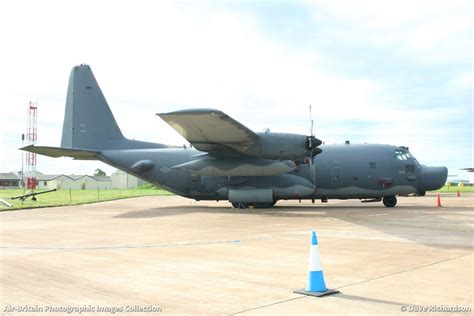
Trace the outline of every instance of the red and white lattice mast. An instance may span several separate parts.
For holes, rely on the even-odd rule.
[[[37,102],[32,102],[30,101],[28,105],[27,114],[26,145],[36,145],[37,139],[37,120],[38,106]],[[36,153],[26,152],[26,168],[24,185],[26,189],[35,190],[37,182],[36,179]]]

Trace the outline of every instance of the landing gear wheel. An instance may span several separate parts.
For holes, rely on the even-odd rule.
[[[244,209],[248,208],[249,204],[247,203],[237,202],[233,202],[231,203],[234,208],[240,209]]]
[[[397,203],[397,198],[394,196],[387,196],[383,198],[383,204],[387,207],[394,207]]]

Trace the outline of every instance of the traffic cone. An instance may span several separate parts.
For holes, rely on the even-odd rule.
[[[309,265],[308,280],[306,288],[304,289],[295,290],[294,293],[314,296],[319,297],[337,293],[340,293],[337,290],[327,289],[324,279],[320,257],[318,242],[315,230],[312,231],[310,251]]]
[[[437,201],[437,205],[438,207],[442,207],[441,202],[440,194],[438,191]]]

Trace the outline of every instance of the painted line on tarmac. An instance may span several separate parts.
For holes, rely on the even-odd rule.
[[[299,233],[291,233],[279,235],[274,235],[264,234],[251,236],[242,239],[228,240],[203,241],[193,242],[185,242],[157,244],[139,244],[111,246],[82,247],[63,247],[19,246],[0,246],[0,249],[21,250],[104,250],[127,249],[152,248],[161,248],[184,247],[219,244],[240,244],[244,242],[255,241],[262,241],[307,236],[308,232],[303,232]]]
[[[107,246],[85,247],[63,247],[19,246],[0,246],[0,249],[11,250],[104,250],[127,249],[154,248],[188,247],[195,246],[219,244],[240,244],[244,242],[255,241],[262,241],[278,239],[292,238],[296,237],[307,236],[308,232],[302,232],[300,233],[292,233],[273,236],[267,234],[251,236],[242,239],[228,240],[203,241],[193,242],[164,243],[162,244],[135,244],[127,245]]]
[[[256,228],[267,227],[281,226],[288,225],[285,223],[279,223],[275,224],[264,224],[255,226]]]
[[[450,261],[465,257],[471,256],[473,254],[468,254],[466,255],[462,255],[446,259],[431,263],[416,267],[396,272],[381,276],[349,284],[335,288],[336,289],[338,290],[343,288],[352,286],[377,280],[396,275],[401,274],[415,270],[416,270],[431,266]]]
[[[283,303],[295,300],[300,299],[307,297],[306,295],[301,295],[301,296],[276,302],[260,306],[259,306],[245,310],[230,314],[233,315],[235,315],[244,313],[250,311],[256,310],[267,307]]]
[[[0,246],[0,249],[5,249],[28,250],[91,250],[124,249],[147,248],[163,248],[180,247],[184,247],[204,245],[221,244],[225,244],[229,243],[234,244],[240,243],[240,240],[224,240],[220,241],[208,241],[189,243],[181,243],[159,244],[141,244],[133,245],[111,246],[85,247],[30,247],[24,246],[26,247],[18,246],[20,247],[12,246]]]

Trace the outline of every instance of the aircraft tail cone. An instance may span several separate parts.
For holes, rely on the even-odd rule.
[[[317,236],[315,231],[313,229],[311,238],[310,255],[309,264],[308,279],[306,288],[293,291],[295,293],[314,296],[318,297],[332,294],[339,293],[339,291],[330,289],[327,288],[325,282],[321,264],[320,255]]]
[[[438,191],[437,200],[437,205],[438,207],[442,207],[441,202],[440,194]]]

